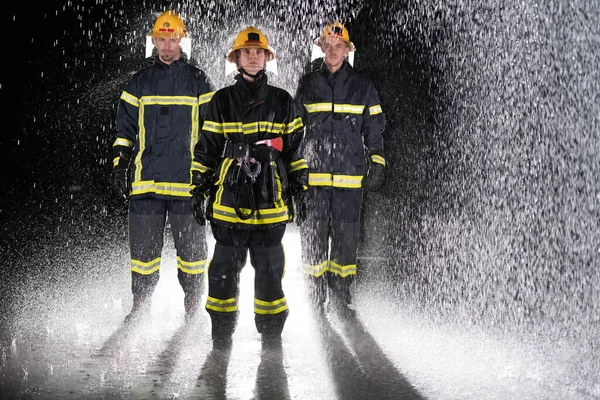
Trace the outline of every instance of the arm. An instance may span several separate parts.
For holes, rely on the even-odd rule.
[[[367,100],[367,107],[365,107],[362,131],[365,147],[367,148],[369,165],[363,186],[367,189],[373,191],[379,190],[383,185],[385,179],[384,170],[386,163],[384,152],[383,132],[385,127],[385,119],[381,107],[377,93],[373,84],[371,82],[369,85]]]

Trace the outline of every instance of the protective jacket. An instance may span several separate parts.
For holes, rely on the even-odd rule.
[[[349,189],[361,189],[368,162],[373,162],[385,165],[382,134],[386,125],[376,90],[371,80],[352,68],[346,60],[340,70],[332,74],[325,64],[318,70],[308,74],[301,79],[295,100],[301,109],[306,130],[303,146],[309,167],[309,186],[325,186]]]
[[[156,56],[154,64],[135,73],[120,98],[116,126],[117,136],[113,146],[113,167],[118,168],[130,168],[130,196],[149,196],[163,198],[189,198],[191,178],[190,170],[194,149],[203,120],[202,115],[203,104],[208,103],[214,92],[213,86],[204,72],[188,63],[184,57],[167,65]]]
[[[192,169],[201,172],[212,184],[206,214],[211,222],[226,226],[247,229],[262,229],[291,221],[293,217],[289,181],[289,175],[308,167],[303,157],[301,143],[304,131],[302,121],[293,99],[289,93],[282,89],[268,85],[266,75],[262,75],[253,83],[248,82],[240,75],[236,76],[237,82],[216,92],[209,104],[200,139],[196,147]]]

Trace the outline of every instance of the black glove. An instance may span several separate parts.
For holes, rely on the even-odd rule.
[[[306,195],[308,188],[308,173],[309,175],[308,167],[300,170],[293,172],[291,176],[291,190],[295,205],[295,220],[297,225],[299,226],[306,220],[307,214],[307,200]]]
[[[206,174],[203,174],[196,170],[192,170],[192,185],[193,189],[189,192],[193,195],[191,200],[193,213],[194,218],[199,225],[204,226],[206,225],[205,212],[205,200],[209,193],[212,182],[208,178]]]
[[[382,163],[373,161],[374,157],[378,159],[378,161],[385,162],[382,154],[378,151],[371,151],[369,154],[369,160],[370,164],[366,175],[364,178],[363,188],[369,191],[379,191],[382,187],[384,183],[385,179],[385,167]]]
[[[112,175],[112,179],[113,189],[117,196],[121,199],[126,200],[129,196],[128,180],[128,176],[127,169],[123,168],[117,168],[119,167],[113,169]]]
[[[192,195],[192,199],[191,200],[192,204],[193,216],[197,223],[201,226],[206,226],[206,220],[204,215],[205,211],[204,209],[205,197],[203,193],[198,193],[195,189],[191,191]]]

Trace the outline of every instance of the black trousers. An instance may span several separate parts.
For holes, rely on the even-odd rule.
[[[308,277],[313,301],[320,303],[325,301],[327,287],[331,288],[334,294],[344,302],[350,302],[350,286],[354,281],[357,269],[357,253],[360,229],[360,216],[363,198],[362,190],[312,186],[308,188],[307,199],[307,218],[300,227],[301,237],[303,271]]]
[[[130,198],[128,220],[132,278],[132,290],[134,297],[145,299],[152,295],[159,278],[165,225],[168,217],[173,236],[177,257],[178,278],[187,299],[191,297],[199,297],[202,293],[207,262],[207,254],[206,231],[205,227],[198,225],[194,219],[190,200],[172,200],[153,198],[138,198],[134,197]]]
[[[259,333],[280,333],[283,329],[288,313],[288,307],[282,287],[282,279],[284,274],[285,258],[281,242],[285,231],[285,224],[259,230],[246,230],[230,228],[213,223],[211,224],[213,236],[216,240],[215,250],[208,271],[208,296],[206,304],[206,309],[211,316],[213,337],[217,335],[231,335],[236,327],[238,313],[239,281],[240,272],[246,263],[248,251],[250,255],[250,262],[255,270],[254,291],[255,295],[254,302],[255,324]]]

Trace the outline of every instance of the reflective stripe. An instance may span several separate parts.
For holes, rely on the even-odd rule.
[[[115,167],[119,164],[120,158],[121,157],[115,157],[113,160],[113,167]]]
[[[199,97],[198,101],[199,105],[201,105],[210,101],[215,92],[213,91],[214,92],[209,92],[204,94],[200,96]]]
[[[357,268],[356,264],[345,265],[343,266],[332,261],[330,261],[328,269],[328,271],[338,275],[342,277],[346,277],[349,275],[355,275],[357,270]]]
[[[313,276],[318,277],[322,276],[328,269],[328,265],[329,261],[324,261],[323,263],[316,265],[302,264],[302,269],[305,274],[308,274]]]
[[[260,213],[255,212],[252,217],[242,221],[237,215],[234,208],[221,205],[217,203],[221,197],[217,197],[213,205],[212,217],[217,220],[248,225],[258,225],[273,224],[288,221],[290,220],[290,215],[287,207],[281,208],[260,209]],[[251,210],[250,209],[240,208],[240,212],[244,214],[249,214]],[[218,191],[222,191],[223,187],[222,185]]]
[[[114,144],[113,142],[113,147],[116,146],[124,146],[130,148],[131,148],[134,146],[134,142],[129,140],[125,138],[116,138]]]
[[[161,258],[159,257],[149,262],[144,262],[137,260],[131,260],[131,271],[144,275],[149,275],[159,270],[160,266]]]
[[[384,158],[379,155],[375,155],[375,154],[371,156],[371,158],[372,162],[383,165],[384,167],[386,164],[386,162]]]
[[[123,91],[121,95],[120,99],[136,107],[139,107],[140,103],[138,98],[132,95],[125,91]]]
[[[288,306],[285,297],[283,298],[269,302],[257,299],[254,300],[254,310],[255,314],[268,315],[278,314],[288,309]]]
[[[309,173],[309,186],[329,186],[341,188],[357,188],[355,189],[361,188],[361,185],[363,177],[362,175],[336,175],[325,173]]]
[[[205,173],[213,170],[214,169],[205,166],[199,162],[193,160],[191,170],[197,170],[201,172],[201,173]]]
[[[370,115],[374,115],[382,113],[382,110],[380,105],[374,105],[376,106],[371,106],[369,109],[369,113]]]
[[[345,113],[352,114],[362,114],[364,110],[365,106],[363,105],[344,104],[328,103],[313,103],[311,104],[304,104],[304,105],[308,113],[323,112]]]
[[[150,181],[138,181],[132,183],[132,188],[131,195],[136,195],[148,193],[153,193],[165,195],[184,197],[191,197],[190,190],[190,184],[188,183],[159,182]]]
[[[238,310],[237,299],[233,298],[223,300],[208,296],[206,303],[206,308],[218,312],[235,312]]]
[[[299,170],[308,168],[308,164],[306,160],[304,159],[301,159],[291,162],[289,168],[290,168],[290,172],[298,171]]]
[[[242,122],[229,122],[221,123],[208,120],[204,121],[203,130],[220,134],[241,133],[245,135],[253,134],[258,132],[278,135],[292,133],[303,126],[302,122],[300,118],[297,118],[289,124],[275,123],[267,121],[262,121],[243,124]]]
[[[191,262],[184,261],[177,255],[177,268],[183,272],[194,275],[206,272],[207,259]]]
[[[140,98],[140,102],[144,105],[175,105],[198,106],[199,104],[199,98],[188,96],[144,96]]]

